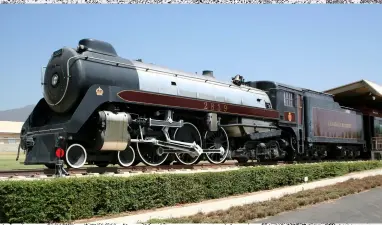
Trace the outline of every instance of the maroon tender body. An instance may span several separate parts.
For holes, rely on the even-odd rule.
[[[317,137],[333,138],[350,139],[363,140],[363,122],[362,115],[350,110],[337,111],[313,107],[313,116],[314,136]]]

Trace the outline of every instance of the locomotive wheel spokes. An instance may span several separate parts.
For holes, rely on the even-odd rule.
[[[122,167],[127,167],[131,166],[135,163],[137,162],[136,159],[135,151],[132,146],[129,146],[128,148],[123,151],[118,151],[117,154],[117,163]]]
[[[224,163],[226,159],[229,152],[229,143],[228,136],[224,129],[221,127],[219,127],[218,131],[206,131],[204,138],[204,143],[205,149],[218,149],[222,146],[224,148],[224,152],[222,156],[220,153],[206,153],[207,160],[211,163],[213,164],[217,164]]]
[[[145,165],[152,166],[158,166],[164,163],[168,157],[170,155],[167,153],[161,153],[162,147],[153,145],[154,144],[148,143],[141,143],[137,142],[136,145],[138,155],[140,159]],[[140,139],[140,137],[137,138]],[[162,136],[161,139],[163,139]]]
[[[174,135],[174,140],[184,142],[191,143],[195,142],[197,144],[201,147],[202,147],[202,138],[196,126],[191,123],[187,122],[185,122],[183,126],[184,127],[178,128],[176,129]],[[191,165],[197,163],[200,156],[195,156],[191,155],[188,153],[175,153],[175,156],[178,162],[185,165]]]

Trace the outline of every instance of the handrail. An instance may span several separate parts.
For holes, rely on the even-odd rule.
[[[372,141],[371,139],[372,145],[372,151],[382,151],[382,137],[372,137]]]

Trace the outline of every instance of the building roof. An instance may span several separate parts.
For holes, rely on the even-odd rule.
[[[21,132],[21,129],[24,123],[25,122],[21,122],[5,121],[0,121],[0,133],[16,133],[16,134]]]
[[[340,105],[360,110],[366,112],[373,112],[376,110],[382,112],[382,86],[370,81],[362,79],[356,82],[351,83],[344,85],[325,91],[324,92],[334,95],[334,100],[340,104]]]
[[[364,79],[362,80],[344,85],[324,91],[326,93],[328,93],[334,95],[346,95],[350,96],[359,95],[372,94],[376,97],[378,97],[382,98],[382,86],[379,85],[373,82]]]

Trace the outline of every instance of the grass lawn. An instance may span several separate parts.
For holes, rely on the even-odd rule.
[[[0,170],[20,169],[30,169],[41,168],[45,168],[45,166],[43,165],[33,165],[27,166],[19,163],[23,163],[25,158],[24,151],[21,151],[20,154],[18,162],[17,160],[16,162],[17,152],[0,152]]]
[[[45,169],[47,168],[43,165],[29,165],[19,164],[24,162],[25,158],[24,151],[20,151],[20,155],[18,161],[16,161],[17,153],[18,152],[0,152],[0,170],[7,170],[26,169]],[[93,165],[86,165],[83,167],[96,167]],[[109,167],[115,167],[118,165],[109,165]],[[65,168],[67,167],[66,165]]]
[[[17,161],[16,162],[17,152],[0,152],[0,170],[8,170],[27,169],[45,169],[47,168],[43,165],[29,165],[19,164],[24,162],[25,158],[24,151],[20,152],[19,160]],[[86,165],[83,167],[95,167],[97,166],[91,165]],[[109,165],[109,167],[118,167],[118,165]],[[67,167],[66,165],[65,168]]]
[[[180,218],[158,219],[151,219],[146,223],[226,223],[253,223],[253,220],[264,218],[269,216],[273,216],[280,213],[297,209],[298,208],[323,202],[330,200],[337,199],[344,196],[361,192],[376,187],[382,186],[382,175],[378,175],[376,176],[368,177],[361,179],[353,179],[333,185],[299,192],[294,194],[287,195],[281,198],[258,203],[249,204],[241,206],[236,206],[229,209],[203,214],[205,213],[199,213],[195,215]]]

